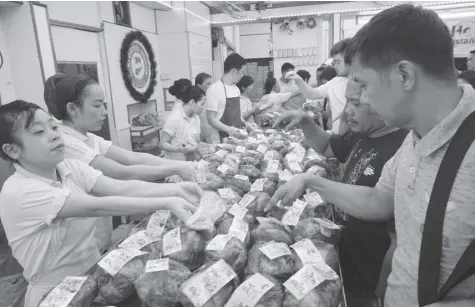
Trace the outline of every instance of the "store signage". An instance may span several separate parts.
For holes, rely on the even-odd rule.
[[[121,51],[121,57],[120,62],[124,83],[131,96],[136,100],[144,103],[148,101],[153,93],[156,85],[156,64],[152,47],[146,36],[139,31],[132,31],[126,35],[122,44]]]
[[[454,42],[454,51],[459,52],[468,52],[475,49],[475,20],[471,20],[467,19],[468,20],[447,20],[446,22],[452,35]]]

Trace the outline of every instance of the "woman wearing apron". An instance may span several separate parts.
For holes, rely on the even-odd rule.
[[[0,193],[0,215],[7,238],[13,254],[24,270],[23,274],[29,283],[25,299],[25,307],[36,307],[44,296],[67,276],[83,275],[100,257],[94,234],[97,220],[95,217],[142,214],[164,209],[172,211],[176,216],[185,221],[196,211],[202,193],[196,184],[189,183],[187,188],[180,184],[161,184],[132,180],[118,180],[105,176],[99,171],[78,160],[64,159],[65,146],[56,120],[37,105],[18,100],[0,107],[0,157],[14,163],[15,173],[6,180]]]
[[[126,180],[132,180],[157,181],[177,174],[182,178],[188,180],[192,179],[196,166],[191,162],[166,160],[149,154],[134,152],[116,146],[101,137],[89,132],[100,130],[106,118],[107,112],[105,105],[105,95],[101,88],[95,80],[86,76],[67,76],[59,74],[49,78],[45,85],[44,98],[50,112],[55,118],[62,121],[61,129],[65,146],[65,157],[71,159],[77,159],[93,167],[106,175],[115,179]],[[102,253],[110,245],[113,228],[112,218],[108,216],[97,220],[96,237],[99,249]]]
[[[224,74],[222,79],[212,85],[207,92],[207,101],[205,107],[206,111],[202,118],[202,138],[211,143],[218,143],[224,138],[230,135],[234,135],[242,125],[240,105],[240,92],[235,84],[242,78],[246,62],[239,54],[233,53],[228,56],[224,63]]]

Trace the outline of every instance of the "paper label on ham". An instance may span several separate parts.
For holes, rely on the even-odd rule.
[[[275,160],[270,160],[272,161],[269,161],[267,166],[266,171],[270,173],[277,173],[279,169],[279,161]]]
[[[309,205],[313,207],[319,206],[320,205],[324,203],[324,202],[319,193],[315,192],[311,192],[304,195],[304,198]]]
[[[147,225],[147,229],[149,229],[154,230],[158,232],[162,232],[170,216],[170,211],[166,210],[159,210],[152,214]]]
[[[180,226],[166,233],[163,237],[163,254],[166,256],[170,255],[174,253],[182,251],[181,232],[181,228]]]
[[[233,189],[227,188],[222,188],[224,189],[219,189],[218,192],[221,198],[223,199],[230,200],[234,200],[236,197],[232,190]]]
[[[136,257],[142,255],[147,254],[146,252],[142,252],[138,250],[134,249],[116,249],[111,251],[97,263],[99,266],[112,276],[115,276],[120,270],[125,265],[131,260]]]
[[[220,149],[222,150],[220,150],[217,152],[216,153],[217,156],[221,158],[224,158],[228,153],[228,151],[224,150]]]
[[[262,144],[258,146],[257,151],[262,154],[265,154],[267,150],[267,146]]]
[[[235,217],[235,218],[242,219],[244,218],[248,211],[246,208],[236,203],[232,205],[228,212],[229,213]]]
[[[244,146],[237,146],[236,148],[236,152],[239,153],[245,153],[246,151],[246,147]]]
[[[279,171],[279,180],[284,181],[289,181],[296,175],[294,175],[291,173],[286,169],[282,171]]]
[[[256,180],[251,187],[251,192],[263,192],[264,186],[268,179],[266,178],[261,178]]]
[[[236,218],[234,218],[231,226],[227,234],[237,238],[242,242],[244,243],[244,242],[249,230],[249,226],[248,223],[240,219]]]
[[[239,203],[242,207],[246,208],[254,201],[256,197],[252,195],[246,193]]]
[[[279,242],[271,242],[263,246],[258,249],[271,260],[287,255],[291,255],[292,253],[290,249],[287,245],[287,244]]]
[[[324,260],[322,256],[318,250],[310,239],[304,239],[290,246],[295,250],[295,251],[301,260],[303,264],[315,263],[324,262]]]
[[[228,242],[234,237],[228,234],[227,235],[223,234],[218,234],[209,242],[206,248],[206,250],[213,251],[222,251],[225,247]]]
[[[145,271],[147,273],[152,272],[165,271],[169,269],[169,258],[161,258],[163,259],[149,260],[147,261]]]
[[[307,264],[283,284],[296,299],[300,300],[312,290],[324,281],[327,280],[334,280],[338,278],[338,275],[329,267],[324,263],[310,263],[312,264]]]
[[[282,218],[282,223],[285,225],[296,226],[299,221],[302,214],[307,204],[306,202],[303,202],[299,200],[296,200],[293,205],[289,208]]]
[[[226,174],[227,171],[232,170],[232,167],[226,164],[224,164],[220,165],[217,169],[219,171],[224,174]]]
[[[242,175],[235,175],[235,178],[240,180],[249,181],[249,180],[248,176]]]
[[[257,273],[242,283],[234,292],[229,300],[224,307],[254,307],[259,301],[268,291],[274,287],[274,284],[259,273]]]
[[[236,277],[236,274],[230,266],[223,260],[220,260],[198,275],[193,277],[182,284],[181,289],[187,298],[192,302],[195,307],[201,307],[227,284]]]
[[[252,144],[256,144],[260,142],[255,138],[251,137],[250,136],[247,140],[248,142]]]
[[[271,151],[269,151],[265,153],[264,157],[264,161],[268,161],[273,159],[273,152]]]
[[[159,232],[154,230],[142,230],[127,238],[117,246],[121,248],[136,249],[140,250],[141,249],[147,245],[160,240],[162,231]]]
[[[87,279],[86,276],[75,277],[77,276],[68,276],[57,286],[51,291],[39,306],[40,307],[67,307],[74,297],[80,290],[82,286]]]

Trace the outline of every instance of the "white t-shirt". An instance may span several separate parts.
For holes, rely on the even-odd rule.
[[[196,114],[191,117],[188,117],[183,108],[183,102],[176,102],[173,110],[171,111],[166,120],[162,131],[171,136],[171,144],[174,146],[180,146],[183,144],[189,144],[195,146],[198,144],[201,130],[200,125],[200,119]],[[169,159],[180,160],[186,160],[186,157],[181,153],[177,153],[164,151],[164,157]]]
[[[280,89],[280,93],[292,93],[300,91],[294,80],[291,80],[287,82],[285,82],[281,79],[279,79]]]
[[[102,173],[77,160],[66,159],[57,165],[57,171],[61,181],[54,181],[30,172],[15,163],[16,172],[6,180],[0,194],[0,215],[9,244],[15,257],[24,269],[23,273],[29,284],[28,290],[25,300],[25,306],[37,306],[44,295],[67,276],[77,276],[82,274],[101,258],[97,249],[94,234],[96,219],[92,218],[78,218],[56,219],[66,200],[72,192],[77,193],[90,193]]]
[[[346,104],[346,100],[345,93],[348,80],[346,77],[336,77],[316,89],[324,98],[328,98],[328,102],[331,110],[332,116],[332,132],[338,135],[339,131],[340,117],[343,110]]]

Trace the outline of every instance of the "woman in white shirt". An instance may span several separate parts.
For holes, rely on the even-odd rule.
[[[86,76],[67,76],[59,74],[49,78],[45,85],[44,98],[50,112],[55,118],[62,121],[61,130],[65,144],[64,153],[66,158],[80,160],[100,171],[109,177],[122,180],[132,180],[157,181],[176,174],[185,180],[191,179],[195,171],[195,165],[191,162],[172,161],[160,158],[150,154],[135,152],[121,148],[102,138],[90,132],[100,130],[106,118],[107,112],[104,92],[95,80]],[[96,235],[100,252],[104,251],[110,242],[113,226],[111,216],[98,220]]]
[[[254,87],[254,81],[252,77],[248,76],[243,76],[240,81],[235,84],[239,89],[241,93],[240,99],[240,103],[241,115],[244,121],[248,121],[254,123],[253,115],[258,109],[257,105],[253,106],[252,102],[249,96],[252,91]]]
[[[196,76],[195,81],[195,86],[197,86],[201,88],[204,92],[206,92],[208,88],[212,85],[213,81],[211,75],[210,75],[206,73],[200,73]]]
[[[203,107],[206,101],[206,94],[199,86],[187,86],[182,91],[181,100],[176,102],[174,109],[170,113],[167,118],[162,131],[160,146],[164,153],[165,158],[177,160],[187,160],[187,155],[194,153],[200,140],[201,125],[199,115],[203,112]]]
[[[266,81],[264,85],[264,89],[265,95],[263,96],[258,104],[259,108],[259,112],[265,111],[268,112],[273,112],[283,110],[285,104],[288,100],[301,94],[298,92],[292,92],[280,93],[280,85],[276,78],[274,78],[273,74],[274,73],[270,72]]]
[[[160,184],[131,180],[125,181],[113,179],[78,160],[64,159],[65,146],[56,120],[35,104],[17,100],[0,107],[0,135],[1,157],[14,163],[16,172],[6,180],[0,193],[0,215],[6,235],[14,256],[24,269],[23,273],[29,284],[25,299],[25,307],[36,307],[47,292],[57,285],[67,276],[83,275],[100,257],[94,236],[96,221],[93,217],[141,214],[163,209],[172,211],[176,216],[185,221],[190,217],[201,197],[201,191],[194,183],[178,184]]]

